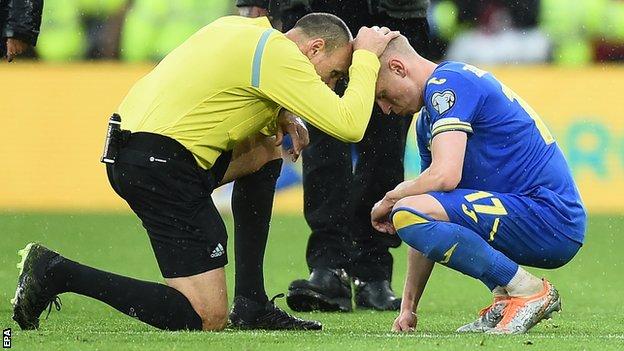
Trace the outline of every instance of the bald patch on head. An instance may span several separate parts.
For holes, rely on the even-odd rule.
[[[327,52],[332,52],[341,47],[350,46],[353,39],[353,37],[348,27],[343,20],[336,16],[328,13],[311,13],[304,16],[296,22],[294,28],[301,30],[309,39],[319,38],[324,39]]]

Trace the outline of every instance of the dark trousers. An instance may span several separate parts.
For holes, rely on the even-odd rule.
[[[8,17],[8,0],[0,0],[0,60],[4,59],[7,50],[6,46],[5,29]]]
[[[412,118],[393,115],[387,116],[375,105],[369,125],[362,141],[355,145],[358,160],[354,168],[352,162],[352,145],[337,140],[310,126],[310,144],[303,153],[304,212],[306,220],[311,229],[306,256],[309,268],[344,268],[353,276],[365,281],[380,280],[391,280],[393,260],[388,247],[397,247],[401,242],[399,238],[377,232],[371,227],[370,214],[373,205],[404,179],[404,157],[406,138]],[[386,26],[393,30],[399,30],[406,36],[417,51],[425,56],[428,44],[428,25],[426,19],[396,19],[381,15],[362,15],[362,10],[354,10],[341,16],[340,10],[333,12],[345,20],[355,35],[361,26]],[[315,7],[314,11],[324,11]]]

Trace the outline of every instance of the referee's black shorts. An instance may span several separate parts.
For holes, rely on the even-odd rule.
[[[187,149],[174,139],[156,134],[140,132],[131,134],[128,140],[120,147],[118,159],[114,164],[107,164],[107,172],[109,180],[116,193],[126,200],[132,209],[139,217],[148,234],[163,277],[170,278],[190,276],[225,266],[227,262],[226,246],[227,236],[225,225],[212,200],[211,194],[223,177],[230,161],[231,153],[223,153],[210,170],[204,170],[198,166],[192,154]]]

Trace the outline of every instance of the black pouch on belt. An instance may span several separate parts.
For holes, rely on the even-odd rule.
[[[128,138],[131,131],[121,130],[121,118],[119,114],[115,113],[109,119],[106,137],[103,151],[102,156],[100,160],[102,163],[106,163],[110,164],[115,163],[119,153],[119,149],[123,146],[123,144]]]

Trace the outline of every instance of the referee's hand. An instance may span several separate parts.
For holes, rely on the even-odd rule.
[[[370,51],[377,55],[378,57],[381,56],[390,41],[400,35],[400,31],[392,31],[386,27],[372,26],[374,27],[361,27],[354,41],[354,50],[362,49]]]
[[[291,137],[293,147],[287,151],[293,162],[296,162],[300,155],[302,150],[309,144],[309,135],[306,127],[301,118],[284,109],[283,108],[278,118],[278,129],[276,135],[276,146],[280,146],[283,141],[284,134],[289,134]]]

